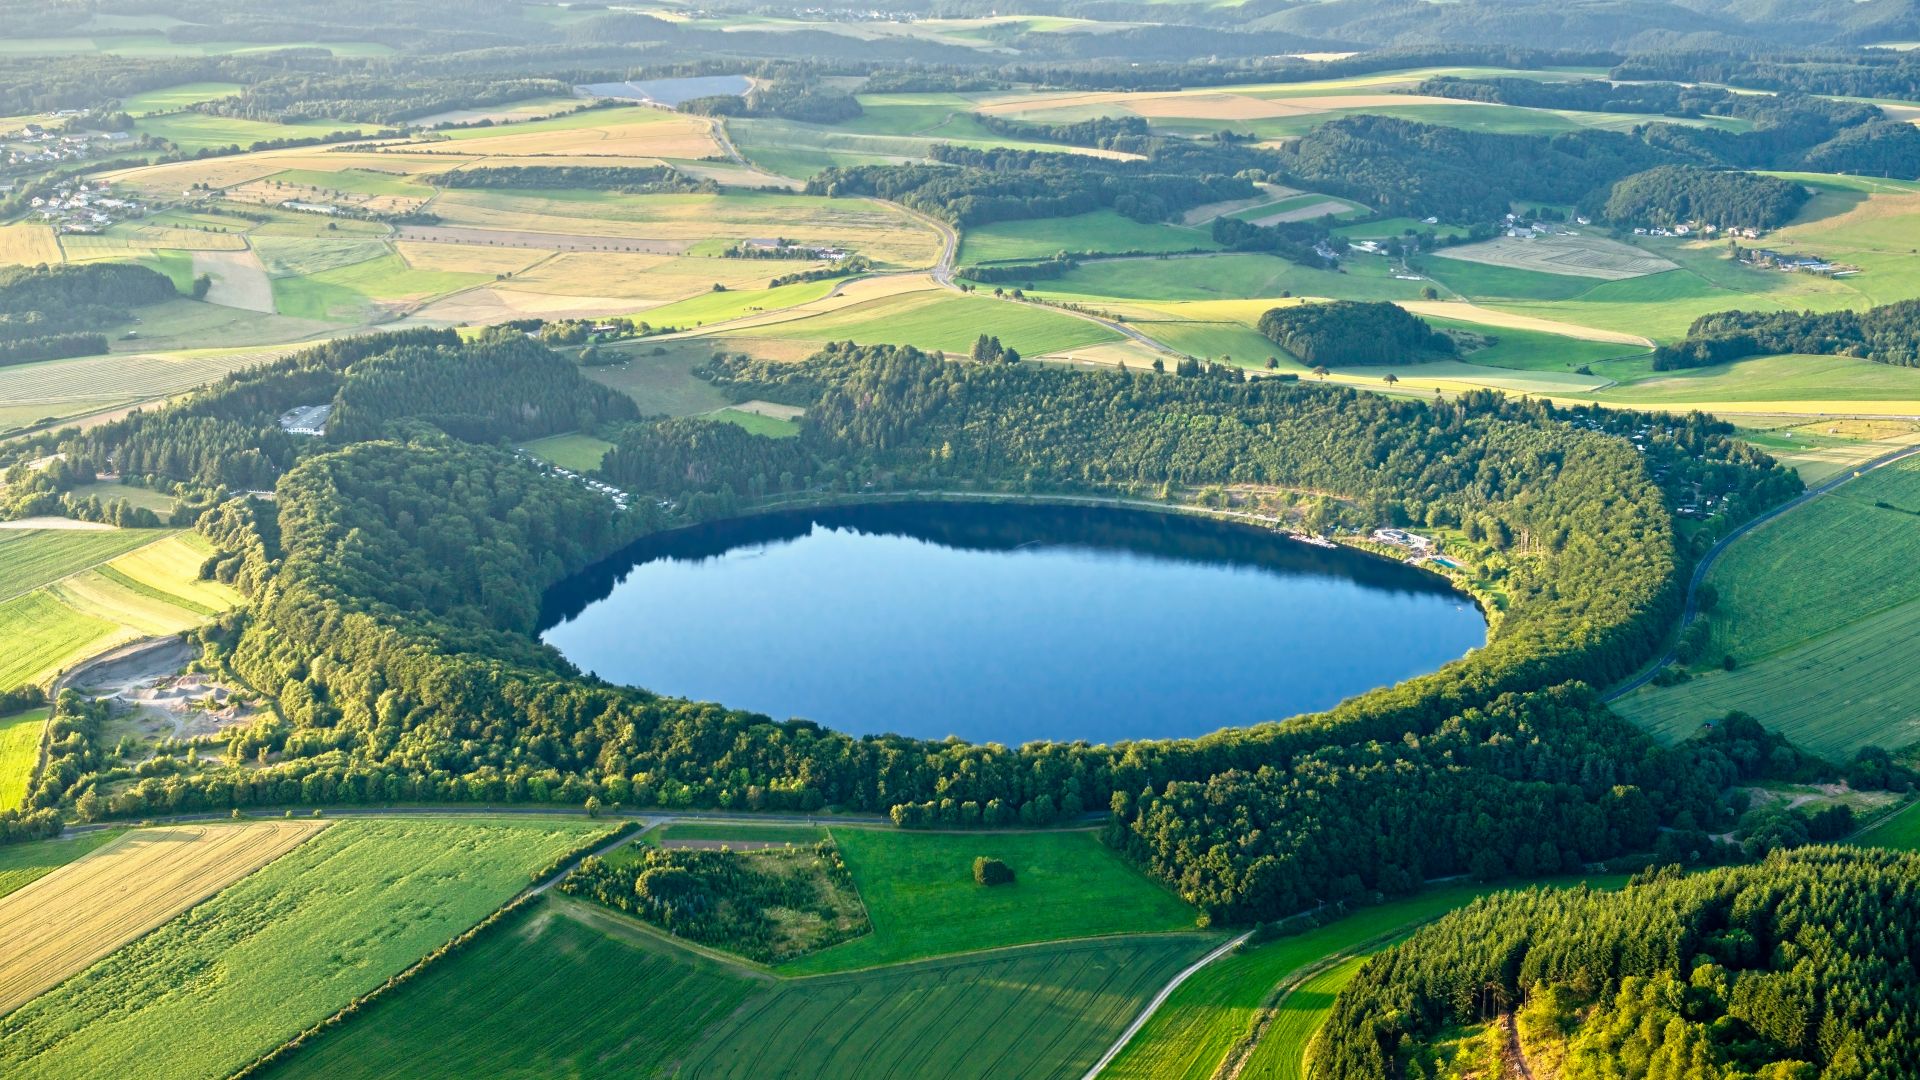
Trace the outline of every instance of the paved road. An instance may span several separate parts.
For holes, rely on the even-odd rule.
[[[1699,561],[1689,582],[1684,607],[1677,629],[1684,630],[1697,614],[1698,592],[1713,564],[1734,541],[1782,515],[1834,490],[1857,477],[1920,453],[1920,445],[1897,449],[1846,471],[1806,490],[1801,495],[1754,518],[1723,537]],[[1636,676],[1605,695],[1604,700],[1611,702],[1649,683],[1673,658],[1674,650],[1670,647],[1659,659],[1645,668]]]

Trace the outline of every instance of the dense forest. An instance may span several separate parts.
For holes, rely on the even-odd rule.
[[[211,633],[212,652],[279,703],[281,718],[234,734],[226,756],[265,767],[183,769],[110,786],[114,767],[79,768],[47,798],[87,801],[95,816],[232,806],[401,800],[602,802],[637,805],[890,810],[900,824],[1042,823],[1113,809],[1112,840],[1221,919],[1275,918],[1298,898],[1354,888],[1398,891],[1451,869],[1492,874],[1541,865],[1540,836],[1479,827],[1519,799],[1579,828],[1559,842],[1558,857],[1606,858],[1646,846],[1655,824],[1718,828],[1713,786],[1766,755],[1701,744],[1666,752],[1632,739],[1573,679],[1607,680],[1639,663],[1666,629],[1684,560],[1729,524],[1798,490],[1790,474],[1734,442],[1718,422],[1557,409],[1480,393],[1428,405],[1318,385],[943,361],[912,349],[836,347],[801,365],[718,358],[707,373],[729,393],[808,404],[800,438],[774,440],[696,418],[655,424],[592,416],[616,442],[603,471],[637,495],[630,509],[491,446],[449,438],[447,427],[485,442],[550,418],[568,384],[518,335],[462,346],[413,331],[393,342],[336,342],[228,382],[175,408],[91,433],[73,448],[101,461],[225,424],[259,434],[286,403],[338,393],[344,426],[287,449],[273,502],[227,502],[201,526],[220,551],[207,569],[251,593],[256,604]],[[583,679],[533,637],[543,589],[636,537],[671,524],[739,512],[761,497],[835,499],[854,492],[963,487],[1140,494],[1223,481],[1343,494],[1309,498],[1312,526],[1458,525],[1507,600],[1489,646],[1431,675],[1354,699],[1327,713],[1189,739],[1106,747],[1043,743],[1021,748],[859,737]],[[1409,769],[1430,778],[1363,813],[1391,830],[1364,866],[1343,855],[1348,825],[1316,808]],[[1670,505],[1698,489],[1723,497],[1728,510],[1683,545],[1670,526]],[[1260,815],[1217,819],[1177,809],[1210,792],[1238,792]],[[1474,816],[1431,843],[1432,791]],[[446,378],[476,362],[500,368],[465,390]],[[596,389],[574,386],[576,408],[594,410]],[[1621,437],[1643,427],[1652,435],[1643,454]],[[1245,856],[1207,855],[1228,842]]]
[[[1294,186],[1353,199],[1387,214],[1437,216],[1457,224],[1499,220],[1515,202],[1573,204],[1627,176],[1658,166],[1680,163],[1679,156],[1621,132],[1586,130],[1546,136],[1482,133],[1379,116],[1362,115],[1331,120],[1281,149],[1277,168]]]
[[[99,262],[89,264],[0,268],[0,365],[102,353],[108,351],[104,328],[127,323],[133,307],[177,297],[171,278],[138,265]]]
[[[1262,315],[1257,326],[1259,332],[1307,364],[1317,366],[1372,365],[1421,362],[1451,357],[1456,349],[1452,339],[1392,302],[1334,301],[1272,308]]]
[[[1859,311],[1812,312],[1772,311],[1725,311],[1696,318],[1683,341],[1658,346],[1653,359],[1655,370],[1674,370],[1726,363],[1751,356],[1791,353],[1856,356],[1880,363],[1906,367],[1920,366],[1920,301],[1908,300]]]
[[[757,82],[745,95],[719,95],[689,99],[678,107],[680,111],[711,116],[741,116],[770,118],[821,124],[834,124],[862,116],[862,107],[852,94],[811,77],[788,77]]]
[[[1518,1010],[1520,1035],[1535,1053],[1550,1044],[1565,1058],[1558,1075],[1570,1080],[1628,1077],[1682,1077],[1703,1080],[1863,1080],[1920,1075],[1920,856],[1872,849],[1812,848],[1776,854],[1760,864],[1682,877],[1677,866],[1639,876],[1623,892],[1539,889],[1493,895],[1448,916],[1367,963],[1336,999],[1331,1016],[1310,1046],[1314,1074],[1334,1080],[1389,1080],[1430,1075],[1433,1040],[1451,1025],[1475,1025]]]
[[[1805,186],[1772,177],[1686,166],[1664,166],[1626,178],[1613,186],[1602,210],[1607,220],[1622,225],[1663,226],[1694,222],[1717,225],[1721,228],[1744,227],[1770,229],[1789,223],[1811,196]]]
[[[1185,209],[1215,201],[1251,197],[1259,189],[1238,174],[1244,162],[1220,159],[1223,151],[1205,147],[1174,147],[1168,140],[1149,140],[1150,157],[1143,161],[1098,159],[1067,153],[935,145],[930,154],[938,164],[840,166],[826,169],[807,182],[807,193],[833,197],[868,196],[887,199],[964,227],[1008,220],[1066,216],[1108,208],[1134,220],[1149,222],[1165,219]]]
[[[1118,138],[1146,138],[1150,134],[1148,122],[1140,116],[1103,116],[1086,120],[1043,123],[1016,120],[990,113],[976,113],[974,119],[982,128],[1004,137],[1029,141],[1050,142],[1100,149],[1110,149]]]

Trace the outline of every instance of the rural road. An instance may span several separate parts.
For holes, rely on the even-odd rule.
[[[1211,951],[1179,973],[1155,995],[1103,1055],[1084,1075],[1082,1080],[1094,1080],[1101,1072],[1123,1049],[1174,991],[1191,976],[1236,948],[1248,939],[1254,931],[1247,931]]]
[[[1858,477],[1920,453],[1920,444],[1901,448],[1865,462],[1806,490],[1800,495],[1752,519],[1729,533],[1710,548],[1697,564],[1688,585],[1683,611],[1676,628],[1676,635],[1690,624],[1697,613],[1698,592],[1713,564],[1733,542],[1780,516],[1836,489]],[[1643,668],[1639,674],[1604,695],[1603,701],[1612,702],[1646,685],[1672,660],[1675,648],[1669,647],[1656,661]]]

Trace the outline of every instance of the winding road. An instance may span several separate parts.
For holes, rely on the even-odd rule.
[[[1814,500],[1869,472],[1891,465],[1920,453],[1920,444],[1894,450],[1845,471],[1808,489],[1795,498],[1761,514],[1735,529],[1713,545],[1697,564],[1689,581],[1683,611],[1676,629],[1675,637],[1689,625],[1697,614],[1699,590],[1714,563],[1734,541],[1788,512]],[[1646,685],[1674,658],[1674,647],[1670,646],[1658,659],[1641,670],[1639,674],[1606,694],[1602,700],[1612,702]]]

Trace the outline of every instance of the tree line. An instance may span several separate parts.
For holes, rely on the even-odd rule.
[[[1909,300],[1878,306],[1862,311],[1726,311],[1700,316],[1690,326],[1685,339],[1656,347],[1653,360],[1654,370],[1674,370],[1721,364],[1752,356],[1793,353],[1851,356],[1901,367],[1920,366],[1920,301]]]
[[[562,166],[529,165],[508,167],[479,166],[452,170],[428,177],[428,182],[440,187],[470,189],[585,189],[614,191],[625,194],[715,193],[719,190],[715,183],[690,176],[670,166]]]

